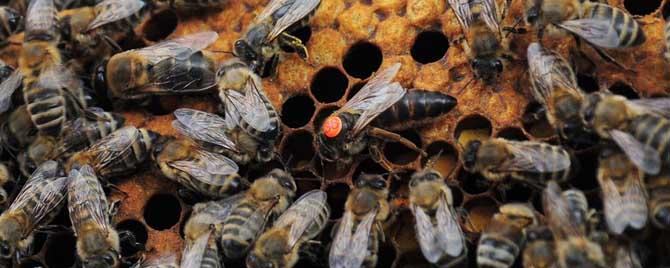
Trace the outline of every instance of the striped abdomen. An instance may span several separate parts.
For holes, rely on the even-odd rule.
[[[155,141],[157,134],[143,128],[138,128],[139,132],[138,137],[132,145],[130,150],[126,150],[126,151],[107,163],[95,165],[96,173],[102,178],[107,179],[114,176],[127,174],[143,163],[149,157]]]
[[[658,151],[664,167],[670,165],[670,121],[662,117],[650,114],[647,114],[636,117],[631,121],[628,128],[628,133],[632,134],[639,141],[650,146]]]
[[[212,62],[201,52],[196,52],[187,59],[169,58],[161,61],[152,67],[149,71],[149,81],[158,85],[162,90],[156,94],[176,94],[203,91],[210,88],[215,85],[216,81],[215,68]],[[147,93],[151,94],[157,92],[136,92],[140,94]]]
[[[511,267],[515,261],[520,251],[524,238],[522,230],[508,222],[504,222],[505,220],[494,217],[480,237],[477,249],[476,261],[479,267],[487,267],[498,268]]]
[[[97,114],[106,120],[94,120],[92,121],[82,117],[75,120],[72,125],[67,124],[63,131],[60,142],[60,146],[57,153],[66,154],[62,156],[68,157],[68,153],[78,152],[89,147],[99,140],[107,136],[115,131],[125,123],[125,119],[120,115],[106,112],[98,113]]]
[[[656,175],[658,176],[653,176],[647,179],[647,187],[649,195],[649,210],[652,222],[656,227],[664,229],[670,228],[670,178],[666,175]]]
[[[27,105],[26,107],[32,121],[40,132],[45,135],[52,136],[58,136],[62,129],[63,125],[66,121],[66,107],[67,103],[62,91],[60,88],[47,88],[39,86],[36,82],[31,82],[23,89],[24,100]]]
[[[270,119],[270,128],[266,131],[259,131],[255,129],[251,126],[244,120],[240,120],[240,127],[246,131],[250,135],[259,141],[269,144],[273,144],[278,139],[281,130],[280,125],[280,121],[279,116],[274,107],[265,94],[261,91],[259,92],[265,108],[268,111]]]
[[[639,24],[631,15],[617,8],[605,4],[595,3],[586,5],[583,18],[603,18],[610,21],[610,27],[613,27],[619,36],[619,41],[616,47],[623,48],[641,45],[646,40],[644,33]]]
[[[412,123],[418,123],[444,115],[453,109],[457,103],[456,99],[448,95],[437,92],[418,90],[409,90],[405,96],[388,109],[380,114],[375,120],[375,125],[392,128],[408,128],[412,126]]]
[[[182,185],[190,185],[193,190],[201,194],[214,198],[224,198],[240,191],[242,186],[242,178],[238,174],[222,175],[214,175],[217,180],[221,182],[220,184],[210,184],[191,177],[191,175],[182,171],[176,171],[177,179]]]
[[[219,256],[218,249],[214,238],[213,240],[211,236],[209,241],[207,247],[204,252],[203,255],[199,268],[223,268]]]
[[[568,205],[567,210],[570,211],[571,216],[571,220],[577,221],[577,223],[585,228],[588,220],[588,215],[589,211],[588,205],[588,201],[586,197],[582,191],[575,189],[571,189],[569,190],[563,191],[561,195]]]
[[[571,159],[571,164],[570,168],[553,172],[540,173],[534,172],[514,172],[510,175],[517,179],[541,183],[545,183],[551,180],[554,180],[558,182],[563,182],[569,180],[577,171],[576,162],[572,156],[566,151],[559,147],[541,143],[539,143],[532,146],[539,146],[541,151],[544,151],[544,156],[554,160],[548,162],[559,163],[563,158],[567,157]]]
[[[379,237],[378,229],[373,227],[370,232],[369,236],[370,234],[368,245],[368,254],[365,258],[363,262],[362,267],[367,268],[373,268],[377,266],[378,259],[379,241],[380,235]],[[354,226],[353,230],[356,230],[357,226]]]
[[[264,227],[264,219],[250,219],[253,213],[262,206],[257,200],[243,200],[236,206],[224,222],[221,238],[221,245],[223,253],[227,258],[234,259],[240,258],[244,256],[257,237],[262,231]]]
[[[25,205],[17,209],[22,214],[26,214],[28,222],[25,227],[36,227],[39,225],[47,224],[51,222],[59,213],[61,209],[65,204],[65,202],[60,202],[57,204],[47,204],[46,207],[48,212],[40,222],[35,222],[34,216],[31,212],[40,202],[41,204],[40,195],[46,195],[47,191],[55,197],[51,200],[64,200],[67,191],[55,191],[52,189],[53,185],[48,185],[49,179],[45,179],[39,182],[38,181],[36,188],[40,190],[34,192],[25,204]],[[25,235],[27,235],[34,230],[23,230]]]

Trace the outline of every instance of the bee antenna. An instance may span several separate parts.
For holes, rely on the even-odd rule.
[[[470,78],[470,80],[462,87],[455,93],[458,95],[460,95],[464,89],[470,85],[474,80],[474,78]]]
[[[437,161],[441,156],[443,152],[442,148],[437,154],[430,157],[426,163],[424,168],[433,168],[433,167]]]

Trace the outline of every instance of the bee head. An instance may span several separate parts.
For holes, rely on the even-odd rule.
[[[14,253],[14,247],[10,245],[11,244],[7,241],[3,241],[0,241],[0,258],[5,259],[7,259],[11,258]]]
[[[84,261],[84,267],[97,267],[95,268],[101,267],[99,268],[106,267],[116,267],[118,266],[118,262],[119,260],[118,255],[115,251],[111,250],[102,254],[93,256]]]
[[[477,161],[477,156],[479,149],[481,145],[481,141],[475,140],[469,142],[466,146],[463,156],[463,164],[465,169],[469,171],[473,170]]]
[[[145,66],[145,59],[138,55],[131,53],[119,53],[110,58],[105,67],[105,78],[109,81],[107,84],[109,94],[115,97],[123,97],[125,93],[134,89],[146,79]]]
[[[385,179],[380,175],[366,174],[361,174],[358,179],[355,185],[359,188],[363,188],[367,187],[376,190],[383,190],[387,188],[387,183]]]
[[[526,0],[526,7],[524,17],[526,23],[530,25],[535,25],[539,19],[541,15],[542,10],[541,8],[542,0]]]
[[[426,181],[437,181],[442,180],[442,178],[440,174],[436,170],[428,168],[425,169],[420,171],[415,172],[412,176],[409,183],[410,187],[414,187],[418,185],[419,182]]]
[[[276,265],[270,260],[260,257],[254,252],[251,253],[247,255],[246,264],[247,268],[272,268],[279,267]]]
[[[252,66],[259,66],[259,56],[257,52],[253,48],[250,44],[243,39],[239,39],[234,43],[233,54],[244,62]]]
[[[503,65],[502,61],[498,58],[474,58],[471,63],[472,67],[475,72],[476,76],[481,79],[487,84],[492,84],[497,77],[503,70]]]
[[[582,105],[581,110],[580,112],[585,125],[588,126],[592,126],[594,121],[596,108],[598,104],[601,100],[603,95],[595,93],[593,94],[589,94],[585,99]]]
[[[295,181],[291,174],[281,169],[276,168],[269,172],[268,176],[276,179],[280,186],[281,186],[287,190],[292,193],[294,193],[297,191],[297,187],[295,183]]]

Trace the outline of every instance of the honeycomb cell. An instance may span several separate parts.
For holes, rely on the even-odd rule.
[[[416,160],[419,156],[419,152],[413,150],[402,144],[398,142],[391,142],[385,144],[383,150],[384,157],[389,161],[395,164],[399,165],[403,165],[408,164]],[[396,133],[415,144],[418,148],[422,147],[421,137],[416,131],[412,130],[409,130]]]
[[[660,6],[662,1],[660,0],[647,0],[643,1],[631,0],[625,0],[623,1],[625,9],[631,14],[634,15],[639,15],[641,16],[650,14],[657,10]]]
[[[375,43],[379,45],[382,50],[389,54],[400,54],[410,49],[412,37],[415,35],[415,31],[407,19],[399,16],[391,15],[380,23],[375,34]]]
[[[446,7],[446,1],[432,0],[408,0],[406,10],[406,16],[412,23],[418,27],[424,27],[439,21],[439,16],[445,11]]]
[[[392,265],[396,260],[397,255],[396,248],[391,243],[390,239],[384,242],[380,242],[379,249],[377,254],[378,258],[377,267],[392,267]]]
[[[165,9],[160,12],[153,14],[142,30],[144,38],[149,41],[156,42],[164,39],[174,32],[179,22],[179,20],[175,12],[170,9]]]
[[[301,196],[306,193],[312,190],[320,189],[322,182],[321,178],[319,178],[313,173],[309,171],[300,171],[302,172],[297,172],[293,174],[296,182],[297,187],[297,191],[296,196]]]
[[[284,89],[293,91],[294,92],[302,92],[304,88],[306,88],[310,81],[314,71],[309,63],[302,59],[294,53],[290,54],[285,54],[285,59],[278,64],[276,75],[278,80]]]
[[[76,258],[76,250],[75,252],[76,239],[73,233],[60,233],[50,237],[47,242],[47,246],[46,251],[44,257],[45,262],[48,267],[68,267],[72,266],[75,262]]]
[[[287,126],[291,128],[299,128],[304,126],[308,123],[315,111],[315,106],[313,100],[306,95],[296,95],[287,99],[282,106],[281,115],[281,119],[283,123]]]
[[[458,177],[458,181],[459,181],[463,191],[471,195],[475,195],[487,192],[491,186],[487,179],[479,174],[473,174],[465,171],[461,171]]]
[[[596,175],[597,175],[598,161],[598,152],[593,151],[586,151],[578,153],[576,157],[577,162],[570,167],[578,170],[577,174],[570,180],[570,185],[576,188],[586,192],[594,190],[598,188],[599,186]]]
[[[597,78],[595,76],[583,74],[581,73],[577,73],[577,81],[580,88],[581,89],[586,92],[594,92],[599,90],[599,86]]]
[[[310,87],[312,95],[316,98],[316,100],[322,103],[331,103],[337,101],[343,97],[348,86],[348,80],[345,74],[337,68],[333,67],[327,67],[320,70],[315,74]]]
[[[249,181],[252,182],[255,180],[264,176],[268,173],[274,169],[279,169],[283,170],[285,169],[283,165],[280,161],[274,160],[272,160],[272,161],[258,165],[253,165],[249,167],[248,168],[247,176],[246,176]]]
[[[553,128],[549,123],[546,117],[545,111],[540,110],[543,108],[542,105],[536,102],[530,102],[526,107],[523,117],[522,116],[523,127],[526,132],[535,138],[546,138],[554,136],[555,132]]]
[[[319,7],[316,11],[314,16],[311,20],[311,24],[318,27],[327,27],[331,26],[345,9],[345,1],[337,0],[322,0]]]
[[[496,136],[502,138],[504,138],[509,140],[524,141],[529,139],[525,136],[525,135],[522,130],[516,127],[508,127],[510,128],[506,128],[499,131],[498,132]]]
[[[355,181],[362,174],[382,174],[388,172],[384,168],[371,158],[367,158],[359,163],[354,171],[354,172],[352,176],[352,181]]]
[[[470,200],[464,204],[464,207],[469,213],[471,225],[472,226],[466,225],[466,229],[474,228],[474,230],[469,230],[479,233],[486,228],[491,218],[497,211],[497,205],[495,201],[489,197],[479,197],[474,199]]]
[[[121,222],[116,225],[116,231],[121,232],[128,231],[133,237],[136,242],[143,245],[147,242],[148,238],[148,234],[145,225],[138,221],[133,219],[129,219]],[[131,242],[127,240],[121,243],[121,255],[125,257],[133,256],[140,251],[140,248],[135,247],[135,245],[128,244]]]
[[[437,170],[441,175],[448,178],[458,165],[459,158],[458,153],[454,146],[449,143],[445,141],[435,141],[427,146],[425,151],[429,155],[423,158],[422,165],[427,165],[428,161],[430,161],[433,169]]]
[[[174,195],[168,194],[157,194],[152,196],[146,204],[144,210],[144,220],[148,226],[155,230],[163,230],[170,229],[178,223],[180,218],[182,209],[179,200]]]
[[[420,63],[425,64],[437,61],[443,58],[447,51],[449,47],[449,41],[445,35],[439,31],[424,31],[419,34],[414,41],[410,52],[414,60]]]
[[[348,195],[350,191],[349,185],[342,183],[336,183],[338,184],[331,185],[326,188],[327,197],[327,201],[331,209],[330,218],[333,219],[339,219],[343,215],[344,211],[344,205]]]
[[[40,233],[38,232],[34,234],[33,242],[31,246],[31,250],[32,251],[27,254],[36,254],[40,252],[47,242],[48,236],[46,233]]]
[[[629,99],[638,99],[640,98],[637,92],[629,85],[623,82],[617,82],[610,86],[609,91],[615,94],[617,94],[625,97]]]
[[[347,101],[349,100],[359,92],[362,87],[367,83],[364,82],[360,82],[355,84],[349,89],[346,99]]]
[[[531,201],[532,195],[534,189],[525,184],[518,182],[511,182],[507,184],[497,188],[495,192],[496,197],[499,201],[503,203],[516,202],[522,202],[520,203]]]
[[[410,55],[397,55],[395,56],[386,57],[379,70],[384,70],[388,68],[397,63],[401,63],[401,67],[393,81],[400,83],[404,87],[409,89],[413,87],[413,82],[416,76],[419,69],[417,65],[413,60]]]
[[[454,208],[459,207],[463,204],[464,199],[464,195],[462,191],[461,192],[461,188],[454,185],[450,186],[449,187],[452,193],[452,205]]]
[[[347,179],[347,175],[350,173],[350,169],[352,164],[344,164],[333,162],[326,161],[320,158],[321,157],[316,157],[314,163],[314,169],[315,173],[323,177],[327,181],[341,181]]]
[[[406,0],[372,0],[372,3],[381,10],[389,13],[393,13],[404,7]]]
[[[339,30],[343,32],[351,40],[359,40],[368,38],[375,30],[379,21],[374,12],[374,7],[359,3],[355,3],[337,17],[337,22],[339,26]]]
[[[347,48],[347,43],[342,33],[329,28],[316,31],[307,45],[310,55],[309,61],[316,65],[335,66],[339,65]]]
[[[315,154],[315,150],[313,147],[313,135],[307,131],[296,131],[288,134],[283,144],[281,154],[285,161],[290,160],[289,167],[292,168],[301,169],[309,166],[310,163]]]
[[[366,79],[373,73],[379,69],[383,59],[382,53],[378,46],[368,42],[362,41],[351,46],[345,55],[343,61],[343,66],[346,72],[351,76],[361,79]]]
[[[463,148],[472,140],[483,140],[487,139],[491,136],[492,130],[492,125],[488,119],[480,115],[474,114],[475,115],[470,115],[464,118],[459,121],[454,132],[454,136],[460,146]]]

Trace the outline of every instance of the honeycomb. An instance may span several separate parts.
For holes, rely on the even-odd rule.
[[[293,53],[287,53],[279,65],[277,74],[263,79],[263,87],[282,117],[283,138],[276,146],[284,161],[290,159],[290,167],[297,180],[299,195],[315,188],[328,192],[332,220],[320,238],[327,245],[332,222],[342,216],[345,199],[352,187],[352,179],[361,173],[385,173],[383,166],[393,166],[396,177],[390,179],[394,215],[385,225],[386,241],[381,247],[378,267],[427,267],[415,240],[412,215],[407,208],[409,174],[423,166],[427,159],[440,153],[435,166],[445,177],[453,192],[455,205],[469,213],[470,222],[462,226],[467,233],[471,265],[478,235],[501,204],[512,201],[528,202],[541,210],[538,191],[512,181],[507,188],[488,184],[482,177],[465,172],[459,162],[463,144],[472,139],[489,137],[556,142],[556,136],[546,121],[526,125],[519,119],[538,108],[538,104],[531,101],[525,63],[525,50],[533,35],[512,35],[511,49],[519,58],[508,66],[498,85],[487,86],[475,80],[468,84],[473,75],[458,39],[463,34],[454,14],[444,0],[323,0],[309,26],[298,30],[297,34],[307,45],[311,57],[305,62]],[[364,156],[346,170],[338,170],[331,164],[321,162],[315,150],[315,136],[322,121],[357,92],[374,72],[398,62],[403,65],[396,79],[405,87],[444,92],[457,98],[458,106],[447,115],[417,129],[403,130],[398,133],[423,148],[429,154],[424,157],[396,143],[384,143],[382,165]],[[576,64],[579,83],[584,91],[608,90],[632,98],[665,95],[670,87],[670,70],[663,58],[663,18],[670,15],[670,0],[608,0],[609,4],[622,8],[633,14],[643,27],[648,40],[642,47],[608,52],[624,65],[635,71],[627,71],[604,61],[590,48],[583,48],[584,55]],[[138,174],[115,182],[124,194],[112,191],[111,200],[121,200],[120,210],[114,219],[117,229],[131,231],[140,243],[145,243],[146,251],[136,251],[124,243],[122,255],[136,260],[141,254],[148,258],[180,253],[182,248],[182,228],[193,204],[179,198],[176,192],[179,187],[148,166]],[[215,51],[231,51],[233,42],[242,35],[245,28],[263,8],[268,0],[229,0],[224,9],[197,14],[181,14],[169,10],[157,11],[135,31],[142,39],[123,47],[137,47],[165,39],[206,30],[216,30],[221,36],[208,50]],[[177,135],[171,127],[172,110],[183,106],[213,112],[219,104],[215,95],[199,96],[172,96],[155,98],[149,107],[127,107],[122,110],[129,124],[150,129],[164,135]],[[35,255],[22,260],[19,267],[70,267],[76,260],[73,233],[39,234],[34,247]],[[577,152],[583,170],[569,185],[586,191],[592,208],[602,209],[595,176],[596,154],[591,149]],[[574,39],[567,37],[563,39],[545,40],[545,45],[571,57],[577,50]],[[651,257],[668,252],[667,232],[645,236],[647,244],[657,246]],[[243,167],[241,172],[253,180],[275,167],[283,167],[278,160],[262,167]],[[514,0],[503,26],[512,25],[521,12],[523,1]],[[2,51],[0,57],[12,65],[20,46],[12,45]],[[62,211],[55,224],[70,225],[66,212]],[[219,61],[230,56],[225,53],[211,53]]]

